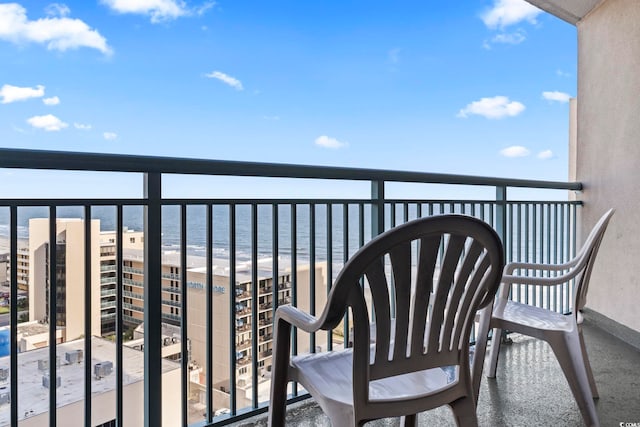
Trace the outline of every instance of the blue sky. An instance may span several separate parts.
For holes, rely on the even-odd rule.
[[[116,153],[362,167],[554,180],[567,179],[568,98],[576,95],[576,28],[527,4],[524,0],[406,1],[325,1],[321,2],[277,1],[84,0],[48,4],[39,0],[0,4],[0,145],[4,147]],[[4,180],[34,181],[41,175],[5,171]]]

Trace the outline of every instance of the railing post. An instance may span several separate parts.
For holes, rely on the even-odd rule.
[[[162,390],[161,325],[161,281],[162,265],[161,234],[162,230],[161,223],[161,173],[145,173],[144,178],[144,197],[146,201],[144,219],[144,329],[144,365],[144,427],[156,427],[162,425]]]
[[[505,260],[509,259],[507,252],[508,248],[506,239],[507,235],[506,225],[507,217],[507,207],[506,203],[507,197],[507,186],[496,186],[496,208],[495,229],[503,243]],[[500,338],[502,343],[511,343],[511,339],[508,336],[506,330],[502,330],[501,336]]]
[[[507,196],[507,190],[506,186],[496,186],[496,217],[495,228],[500,238],[505,246],[505,257],[506,255],[506,228],[507,208],[506,204]]]
[[[372,202],[371,209],[371,239],[385,231],[384,230],[384,180],[373,180],[371,183],[371,198]]]

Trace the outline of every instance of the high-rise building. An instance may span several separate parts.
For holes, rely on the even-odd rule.
[[[188,341],[190,369],[190,398],[204,403],[206,393],[205,389],[207,342],[211,345],[214,406],[220,408],[229,407],[230,378],[235,377],[237,405],[243,407],[251,404],[253,376],[257,376],[261,395],[267,393],[272,360],[274,297],[278,300],[278,305],[290,303],[293,297],[291,268],[280,268],[275,285],[271,267],[272,259],[259,259],[256,265],[258,284],[252,285],[252,262],[240,262],[235,267],[235,284],[230,282],[229,260],[214,258],[212,267],[212,319],[210,340],[206,339],[207,322],[206,309],[206,258],[189,254],[186,267],[187,299],[187,337],[176,337],[175,331],[168,338]],[[56,273],[57,297],[56,323],[63,331],[63,341],[79,338],[84,332],[84,294],[85,290],[84,257],[84,219],[58,219],[56,235]],[[116,331],[116,300],[118,267],[116,257],[117,232],[100,232],[100,220],[92,220],[91,266],[92,336],[110,336]],[[30,320],[49,321],[49,220],[44,219],[30,219],[28,246],[19,252],[19,268],[29,275],[19,275],[19,281],[28,288]],[[144,233],[125,229],[122,235],[123,258],[120,273],[122,277],[122,314],[124,330],[132,333],[138,327],[138,336],[144,320]],[[151,284],[162,287],[162,316],[164,324],[179,326],[183,318],[180,255],[176,250],[163,251],[161,284]],[[313,299],[310,294],[311,273],[309,265],[298,265],[296,291],[297,305],[308,313],[314,300],[318,311],[324,306],[327,294],[327,262],[316,262],[315,267],[315,294]],[[299,333],[297,343],[299,352],[310,351],[310,336]],[[235,292],[235,304],[231,315],[231,292]],[[171,357],[176,359],[175,349],[173,344]],[[281,260],[280,266],[288,265],[286,260]],[[142,349],[142,344],[129,346]]]
[[[62,328],[65,341],[83,337],[84,331],[85,262],[84,221],[80,219],[56,219],[56,242],[49,242],[49,220],[45,218],[29,219],[29,229],[28,252],[19,252],[19,255],[28,255],[28,260],[22,257],[22,262],[28,264],[29,319],[49,322],[53,318],[57,326]],[[92,241],[91,254],[91,289],[96,291],[91,293],[92,325],[92,335],[101,335],[99,318],[100,306],[100,293],[98,292],[100,280],[100,270],[99,257],[92,254],[99,254],[99,243],[97,239]],[[56,313],[50,313],[50,285],[52,281],[50,275],[50,259],[51,245],[55,245],[56,305]],[[92,234],[99,235],[99,220],[91,220]]]

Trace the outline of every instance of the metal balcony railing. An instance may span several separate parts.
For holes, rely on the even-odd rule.
[[[33,207],[43,207],[49,220],[48,241],[57,241],[56,218],[63,218],[64,208],[73,207],[84,218],[95,218],[102,207],[111,207],[114,213],[115,250],[106,251],[115,265],[124,265],[125,209],[141,209],[144,227],[144,269],[123,266],[122,273],[100,282],[116,284],[114,349],[115,405],[112,417],[119,426],[123,422],[124,374],[123,365],[124,327],[141,323],[129,310],[144,314],[144,373],[141,405],[146,426],[162,426],[163,393],[178,393],[170,405],[180,411],[181,425],[215,426],[229,424],[266,410],[265,396],[260,395],[261,373],[268,371],[266,352],[259,352],[259,345],[272,337],[272,316],[279,304],[292,303],[315,315],[319,312],[337,271],[359,247],[384,230],[414,218],[449,213],[474,215],[493,225],[504,241],[507,261],[564,262],[575,254],[578,202],[566,198],[543,201],[513,200],[506,197],[509,188],[581,190],[580,183],[555,182],[398,171],[135,156],[0,149],[0,168],[101,172],[108,179],[109,173],[143,174],[143,198],[99,199],[47,198],[27,199],[3,198],[0,188],[0,225],[7,224],[10,260],[10,342],[18,342],[18,232],[26,215]],[[265,199],[163,198],[162,178],[173,174],[298,179],[301,185],[311,180],[338,180],[369,183],[372,192],[366,197]],[[65,262],[66,268],[83,267],[84,315],[84,337],[92,337],[94,323],[102,321],[91,310],[94,295],[111,295],[93,287],[92,260],[105,251],[92,249],[92,232],[89,221],[84,221],[84,258]],[[446,201],[429,196],[428,190],[412,190],[411,197],[391,198],[384,196],[389,184],[421,183],[491,189],[495,197]],[[513,287],[512,298],[564,312],[570,311],[571,285],[539,292],[525,287]],[[30,397],[21,393],[18,346],[11,346],[6,364],[10,371],[10,403],[5,405],[7,425],[16,425],[25,417],[18,410],[20,400]],[[293,353],[341,345],[349,341],[349,319],[345,317],[340,334],[326,333],[303,337],[299,332],[293,335]],[[84,363],[84,386],[77,392],[85,427],[91,425],[95,392],[92,388],[93,364]],[[179,363],[162,359],[163,322],[168,320],[179,326],[181,335]],[[169,274],[163,260],[163,226],[179,229],[177,241],[170,242],[178,258],[178,272]],[[197,218],[203,267],[195,272],[187,262],[189,237],[194,214]],[[57,281],[57,256],[53,256],[45,263],[50,279],[48,308],[55,313],[59,302]],[[205,403],[205,410],[191,410],[189,375],[196,365],[205,386],[197,400]],[[180,389],[163,390],[163,373],[168,365],[180,369]],[[145,293],[134,295],[145,307],[125,303],[124,285],[138,285]],[[46,411],[42,424],[65,425],[59,411]],[[218,417],[213,393],[224,392],[224,406],[231,414]],[[58,408],[61,397],[52,387],[47,408]],[[92,361],[92,339],[84,339],[84,360]],[[163,291],[180,295],[180,303],[163,300]],[[59,354],[56,346],[48,346],[46,359],[54,361]],[[246,300],[253,310],[236,312],[236,303]],[[261,292],[258,282],[266,280],[279,284]],[[48,363],[49,378],[56,378],[58,368],[55,363]],[[49,342],[56,342],[57,326],[49,326]],[[179,282],[179,288],[167,289],[166,279]],[[227,349],[221,354],[220,343],[238,343]],[[236,358],[239,350],[258,357]],[[235,387],[240,378],[244,382],[241,392]],[[124,273],[137,275],[135,281],[124,277]],[[302,398],[293,386],[294,399]],[[222,257],[222,268],[213,265]],[[259,300],[266,297],[278,304]],[[177,306],[179,315],[169,311]]]

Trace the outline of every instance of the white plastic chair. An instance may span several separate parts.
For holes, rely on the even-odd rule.
[[[459,425],[476,426],[477,422],[469,365],[469,338],[476,311],[492,302],[499,285],[503,264],[502,244],[493,229],[483,222],[474,218],[456,215],[446,215],[415,220],[399,226],[380,235],[361,248],[345,265],[336,280],[322,314],[316,318],[289,305],[278,307],[275,318],[274,356],[269,414],[269,425],[284,426],[288,381],[295,381],[305,387],[336,427],[359,426],[372,419],[405,416],[405,425],[415,425],[415,413],[450,404]],[[290,357],[290,346],[292,325],[308,333],[334,329],[348,312],[353,323],[353,348]],[[455,371],[453,380],[447,372]]]
[[[490,353],[490,361],[488,377],[495,378],[502,331],[506,330],[530,336],[547,341],[553,350],[564,373],[587,426],[599,426],[598,418],[593,400],[598,394],[588,358],[582,332],[582,316],[580,311],[585,305],[590,276],[601,241],[614,210],[610,210],[602,216],[589,235],[577,256],[566,264],[557,265],[537,264],[513,262],[505,266],[501,289],[497,298],[490,323],[493,328],[493,338]],[[572,315],[564,315],[548,310],[508,300],[512,284],[550,286],[565,284],[574,279],[573,311]],[[545,273],[552,277],[540,277]]]

